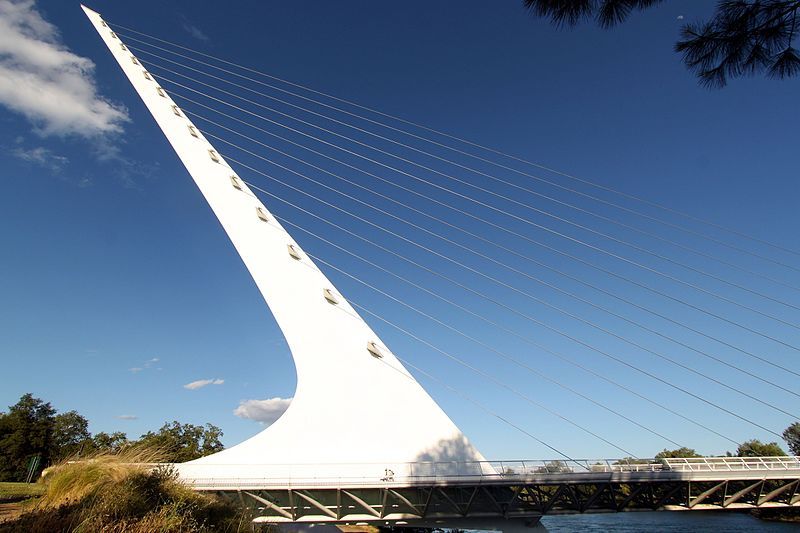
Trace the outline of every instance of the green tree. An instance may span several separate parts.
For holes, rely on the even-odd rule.
[[[754,439],[741,443],[733,456],[742,457],[760,457],[785,456],[786,454],[782,448],[775,442],[767,443],[763,443],[757,439]]]
[[[681,447],[681,448],[670,450],[665,449],[661,452],[655,455],[655,459],[676,458],[692,458],[703,457],[693,449],[685,447]]]
[[[647,464],[651,463],[649,459],[644,459],[629,457],[625,457],[618,460],[613,463],[615,465],[638,465]]]
[[[762,73],[775,78],[786,78],[800,74],[800,55],[793,45],[800,28],[797,17],[800,10],[800,0],[727,0],[718,2],[714,15],[705,22],[684,24],[680,39],[675,45],[675,50],[682,54],[685,65],[696,74],[701,84],[714,87],[725,86],[729,78]],[[535,15],[548,18],[558,26],[574,26],[583,20],[594,19],[602,27],[608,28],[626,20],[633,11],[645,9],[660,4],[662,0],[524,0],[525,7]]]
[[[90,451],[84,448],[91,448],[91,435],[88,430],[88,420],[77,412],[73,410],[55,416],[52,443],[52,451],[51,455],[54,460],[60,460],[79,455],[84,451]]]
[[[31,459],[37,455],[41,457],[40,468],[46,466],[51,458],[55,420],[55,411],[50,404],[44,402],[28,393],[22,396],[16,405],[10,406],[8,413],[0,413],[0,481],[21,481],[25,479],[28,463]]]
[[[182,424],[174,420],[172,423],[166,423],[156,432],[149,432],[143,435],[135,445],[158,448],[164,452],[166,462],[182,462],[191,460],[220,451],[224,448],[220,440],[223,434],[220,428],[210,424],[203,426],[188,424]]]
[[[116,453],[131,443],[124,432],[114,432],[110,434],[105,432],[99,432],[92,437],[91,447],[95,451]]]
[[[567,466],[566,462],[557,460],[547,462],[544,466],[536,468],[536,472],[543,473],[552,473],[571,472],[570,468]]]
[[[793,455],[800,456],[800,422],[795,422],[785,429],[782,435]]]

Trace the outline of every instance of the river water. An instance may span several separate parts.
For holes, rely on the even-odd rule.
[[[710,533],[792,532],[800,532],[800,524],[763,521],[755,518],[748,514],[728,511],[720,512],[694,511],[676,512],[631,512],[600,514],[546,516],[542,518],[540,527],[532,530],[564,533],[568,532],[591,533],[597,532],[648,533],[675,533],[679,532]]]

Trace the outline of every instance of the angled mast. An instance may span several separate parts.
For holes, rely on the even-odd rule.
[[[319,476],[321,471],[339,475],[345,463],[349,475],[381,478],[388,471],[402,477],[406,463],[425,461],[482,461],[482,457],[438,405],[430,397],[264,205],[120,39],[98,13],[83,6],[83,10],[170,143],[215,214],[250,273],[287,340],[297,371],[297,387],[294,399],[285,414],[267,429],[242,443],[224,451],[180,466],[181,475],[187,478],[207,478],[224,471],[227,477],[289,477]]]

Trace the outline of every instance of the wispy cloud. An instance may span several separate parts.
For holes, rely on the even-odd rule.
[[[240,404],[233,412],[238,417],[257,421],[267,425],[274,423],[288,408],[293,398],[285,398],[275,397],[275,398],[260,400],[242,400]]]
[[[181,23],[184,30],[188,33],[194,38],[201,41],[208,42],[209,38],[202,30],[193,24],[189,22],[185,16],[181,16]]]
[[[15,140],[16,146],[5,150],[10,156],[22,161],[29,166],[33,166],[45,169],[52,175],[64,182],[79,188],[85,188],[92,185],[92,179],[86,174],[76,177],[74,173],[66,172],[62,172],[70,162],[69,158],[63,155],[58,154],[49,148],[42,146],[26,147],[25,138],[19,135]]]
[[[99,94],[93,75],[95,65],[91,60],[71,52],[62,42],[58,29],[43,18],[34,0],[0,0],[0,104],[26,117],[33,125],[35,132],[43,136],[53,135],[62,136],[75,135],[107,144],[109,137],[122,132],[124,123],[129,120],[127,110],[122,106],[111,102]]]
[[[183,387],[190,390],[194,390],[199,389],[205,387],[209,385],[219,385],[224,384],[224,379],[206,379],[194,381],[187,384],[183,385]]]
[[[39,166],[48,169],[51,173],[58,174],[69,163],[69,159],[65,156],[56,154],[49,149],[41,146],[30,148],[26,148],[19,146],[9,151],[12,156],[27,163]]]
[[[137,420],[139,417],[135,415],[125,414],[121,415],[114,417],[120,420],[124,420],[128,421],[133,420]]]
[[[161,370],[161,367],[155,368],[153,367],[159,362],[161,358],[155,357],[145,361],[140,366],[132,367],[127,370],[132,373],[138,373],[150,369]]]

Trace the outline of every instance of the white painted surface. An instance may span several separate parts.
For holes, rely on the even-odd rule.
[[[159,95],[157,82],[145,76],[143,66],[135,64],[97,12],[82,8],[164,133],[226,231],[271,310],[290,347],[297,369],[297,390],[289,409],[278,421],[252,438],[223,452],[189,463],[182,469],[185,478],[205,478],[218,475],[222,464],[227,478],[292,477],[294,465],[306,465],[296,476],[306,477],[313,471],[328,476],[383,477],[387,469],[403,472],[402,463],[422,461],[461,461],[484,460],[449,418],[415,380],[243,182],[239,190],[232,185],[232,170],[220,155],[215,163],[208,150],[216,150],[197,130],[198,138],[189,133],[190,120],[182,113],[177,117],[168,94]],[[367,349],[367,342],[375,342],[384,357],[376,359]],[[329,288],[340,303],[331,305],[322,294]],[[291,244],[300,254],[301,260],[291,258],[287,248]],[[256,208],[266,214],[269,221],[260,220]],[[347,472],[336,472],[344,462],[348,464]]]

